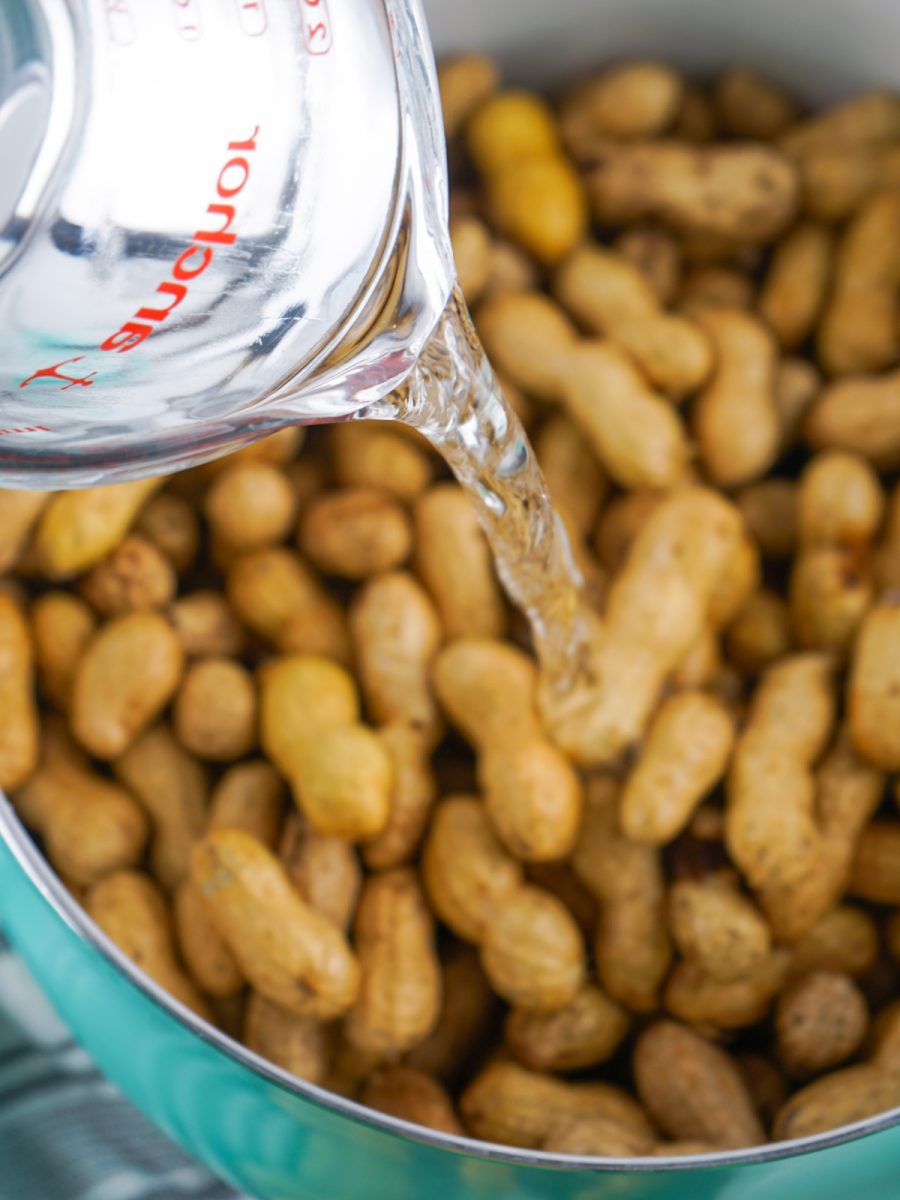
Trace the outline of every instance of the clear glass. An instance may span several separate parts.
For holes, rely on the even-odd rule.
[[[0,0],[0,162],[8,168],[0,185],[0,485],[56,489],[171,471],[225,452],[287,424],[359,417],[402,419],[414,424],[439,448],[477,508],[509,593],[529,616],[544,669],[562,687],[577,676],[586,643],[586,610],[578,572],[522,428],[496,388],[460,296],[450,297],[454,273],[447,229],[446,157],[434,64],[418,0],[4,0]]]
[[[447,303],[454,274],[446,229],[445,154],[432,55],[416,0],[0,0],[0,486],[66,487],[169,471],[224,452],[289,423],[333,420],[363,411],[405,379]]]

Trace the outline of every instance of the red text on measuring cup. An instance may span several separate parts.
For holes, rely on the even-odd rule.
[[[327,0],[298,0],[302,25],[304,43],[309,53],[315,55],[323,55],[330,51],[332,44],[332,26]]]

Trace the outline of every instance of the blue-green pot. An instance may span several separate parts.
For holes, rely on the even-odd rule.
[[[36,849],[8,801],[0,796],[0,912],[6,931],[63,1020],[101,1068],[153,1122],[223,1178],[262,1200],[417,1200],[427,1193],[431,1200],[789,1200],[893,1200],[900,1195],[900,1110],[830,1133],[782,1145],[700,1158],[594,1159],[526,1152],[431,1132],[368,1110],[285,1073],[208,1025],[150,981],[109,941],[76,903]]]
[[[106,1075],[156,1124],[219,1175],[262,1200],[422,1200],[629,1200],[849,1200],[895,1200],[900,1194],[900,1110],[829,1134],[788,1144],[700,1158],[603,1160],[524,1152],[431,1132],[366,1109],[287,1074],[209,1026],[151,982],[103,935],[68,893],[33,844],[7,801],[0,795],[0,912],[6,931],[58,1012]]]

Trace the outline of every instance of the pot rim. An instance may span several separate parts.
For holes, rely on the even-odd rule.
[[[795,1157],[865,1138],[900,1124],[900,1106],[862,1121],[796,1140],[710,1154],[619,1158],[567,1155],[535,1150],[526,1150],[433,1130],[377,1111],[297,1077],[265,1059],[211,1025],[165,991],[120,951],[74,898],[37,847],[6,796],[0,790],[0,835],[25,875],[75,935],[109,963],[158,1008],[181,1024],[188,1032],[264,1080],[315,1105],[396,1136],[405,1137],[447,1151],[510,1164],[580,1172],[655,1172],[749,1165]]]

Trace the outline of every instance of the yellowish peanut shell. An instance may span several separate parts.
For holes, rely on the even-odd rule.
[[[652,1011],[658,1004],[658,991],[670,965],[671,953],[665,910],[665,886],[658,848],[639,844],[623,837],[618,829],[619,783],[612,776],[595,775],[588,783],[583,821],[571,860],[576,876],[599,902],[600,910],[594,943],[599,980],[614,999],[637,1012]]]
[[[658,301],[665,306],[671,304],[679,289],[682,268],[680,248],[677,239],[667,231],[648,225],[625,230],[613,243],[618,253],[638,269],[650,285]]]
[[[717,1030],[731,1030],[755,1024],[766,1016],[786,978],[790,959],[789,952],[778,949],[751,976],[728,982],[716,981],[698,965],[686,960],[679,962],[668,977],[664,993],[664,1005],[673,1017],[689,1025],[710,1027]]]
[[[442,964],[442,1007],[436,1023],[429,1035],[408,1053],[405,1060],[408,1065],[438,1078],[449,1085],[457,1081],[466,1073],[468,1062],[483,1044],[493,1027],[498,1003],[481,968],[477,953],[469,947],[457,947]]]
[[[793,642],[789,607],[776,592],[761,587],[751,595],[728,627],[725,636],[725,645],[728,658],[744,674],[759,674],[779,659],[790,653]]]
[[[354,1003],[359,987],[359,964],[338,927],[307,905],[293,888],[277,859],[250,835],[239,830],[223,829],[211,832],[194,847],[190,878],[202,895],[211,921],[230,949],[246,979],[268,999],[298,1016],[327,1020],[342,1014]]]
[[[470,501],[456,484],[439,483],[420,496],[414,508],[416,571],[433,599],[446,637],[473,636],[499,637],[506,628],[506,614],[488,545]]]
[[[362,1102],[372,1108],[398,1118],[446,1133],[460,1135],[464,1132],[457,1117],[449,1094],[435,1078],[419,1070],[403,1065],[394,1065],[381,1070],[368,1080],[362,1094]]]
[[[282,822],[282,803],[285,791],[283,782],[273,767],[263,759],[253,759],[237,764],[227,769],[217,782],[210,796],[207,825],[208,829],[225,828],[238,828],[250,833],[270,848],[275,845]]]
[[[408,504],[430,484],[433,471],[425,443],[418,445],[410,438],[402,436],[392,427],[371,421],[349,421],[336,424],[328,431],[336,481],[344,488],[375,487]]]
[[[188,870],[192,846],[205,830],[208,784],[205,769],[179,744],[166,724],[158,724],[139,736],[113,766],[116,776],[135,796],[149,816],[153,829],[150,861],[154,875],[164,888],[173,889],[183,880]]]
[[[744,483],[763,475],[777,455],[780,433],[775,398],[776,349],[773,337],[760,322],[740,310],[714,309],[700,313],[698,320],[712,342],[716,356],[716,368],[710,381],[699,395],[694,413],[694,428],[704,465],[716,483],[725,488]]]
[[[660,845],[673,839],[685,826],[696,807],[724,774],[734,740],[733,724],[724,707],[712,697],[700,692],[685,691],[674,695],[664,702],[649,729],[642,756],[626,783],[620,801],[620,823],[624,835],[634,841],[651,845]]]
[[[233,550],[245,550],[281,542],[288,534],[295,518],[296,496],[287,475],[275,465],[264,462],[238,462],[217,476],[205,497],[204,509],[213,537],[222,544]]]
[[[552,401],[558,399],[567,357],[579,340],[576,330],[561,308],[548,296],[531,290],[518,292],[504,292],[493,296],[479,307],[476,322],[479,335],[492,363],[517,385],[540,400]]]
[[[479,760],[478,779],[484,794],[487,814],[505,846],[517,858],[523,861],[551,861],[563,858],[571,851],[577,835],[582,811],[582,791],[578,776],[566,758],[549,742],[538,739],[516,742],[509,738],[495,746],[487,745]]]
[[[835,972],[818,971],[798,979],[779,998],[775,1015],[775,1025],[780,1059],[793,1074],[818,1074],[843,1062],[853,1055],[863,1041],[868,1025],[868,1011],[864,997],[849,976]]]
[[[234,657],[240,655],[246,645],[246,634],[226,598],[218,592],[203,589],[181,596],[169,607],[169,617],[181,641],[186,657]]]
[[[538,735],[538,726],[533,704],[538,675],[534,662],[520,650],[506,643],[485,638],[459,638],[441,650],[434,661],[432,679],[438,699],[454,724],[474,746],[498,745],[506,738],[521,739]]]
[[[831,448],[843,450],[862,456],[879,469],[889,469],[900,463],[900,371],[880,375],[853,377],[836,381],[822,391],[810,410],[805,422],[805,437],[815,449]]]
[[[328,918],[343,931],[349,930],[355,913],[362,882],[362,870],[355,847],[341,839],[320,834],[298,813],[290,813],[286,819],[278,849],[279,858],[288,876],[304,900],[314,909]]]
[[[813,457],[803,471],[799,483],[797,517],[799,538],[805,546],[822,545],[855,546],[868,544],[874,537],[882,521],[885,505],[884,493],[875,471],[863,458],[843,451],[823,451]]]
[[[481,803],[473,797],[451,796],[442,800],[436,808],[424,849],[422,861],[422,878],[429,899],[438,917],[460,937],[477,944],[483,940],[493,919],[522,885],[522,869],[503,847],[494,833]]]
[[[489,176],[499,173],[518,162],[544,158],[556,154],[559,143],[554,117],[548,103],[535,93],[519,89],[503,91],[483,101],[469,119],[466,130],[466,143],[469,155],[478,171]]]
[[[572,1000],[584,980],[586,969],[584,948],[580,932],[574,918],[555,896],[540,889],[526,885],[511,893],[488,926],[482,945],[482,965],[495,991],[511,1004],[541,1011],[552,1011],[562,1007]]]
[[[89,568],[103,559],[124,537],[145,501],[161,486],[161,480],[151,479],[57,493],[42,511],[34,539],[34,552],[36,565],[44,576],[53,580],[67,579]]]
[[[795,226],[776,247],[760,292],[759,313],[784,349],[794,349],[808,337],[814,328],[827,295],[830,282],[833,257],[833,239],[828,227],[807,220]]]
[[[76,667],[71,696],[71,718],[73,731],[82,745],[98,758],[113,759],[125,752],[137,735],[153,721],[172,697],[181,677],[183,666],[183,653],[180,641],[169,623],[161,615],[150,612],[137,612],[113,619],[98,631],[87,645]]]
[[[242,623],[282,651],[324,655],[343,663],[350,659],[350,646],[344,613],[296,554],[285,547],[267,547],[237,555],[228,566],[226,576],[226,594],[233,609]]]
[[[685,433],[678,415],[663,397],[649,387],[625,353],[610,343],[585,342],[571,351],[565,361],[565,370],[560,376],[560,396],[567,413],[589,439],[603,466],[614,480],[626,488],[663,488],[671,486],[682,476],[687,465],[689,451]]]
[[[842,1069],[823,1076],[791,1096],[779,1113],[773,1127],[773,1136],[778,1140],[801,1138],[878,1115],[900,1104],[900,1074],[880,1070],[873,1065],[863,1064]]]
[[[301,518],[299,537],[300,548],[322,572],[356,580],[400,565],[408,556],[412,547],[412,531],[406,511],[390,497],[374,489],[356,488],[337,492],[324,493],[310,501]]]
[[[779,559],[790,557],[796,544],[798,515],[798,492],[795,482],[783,478],[769,477],[746,486],[738,493],[737,502],[750,535],[758,544],[764,557]]]
[[[674,141],[660,140],[623,145],[610,142],[602,153],[595,153],[586,182],[595,217],[603,223],[618,225],[653,217],[676,229],[755,241],[769,241],[786,227],[795,212],[798,198],[798,178],[792,164],[775,148],[751,143],[694,147]]]
[[[635,1080],[639,1094],[651,1115],[666,1133],[675,1138],[707,1140],[724,1146],[739,1147],[754,1145],[764,1141],[765,1135],[739,1071],[726,1053],[685,1026],[665,1019],[653,1025],[639,1037],[634,1054]]]
[[[563,134],[569,138],[578,132],[577,144],[588,149],[590,136],[606,136],[622,139],[651,137],[665,131],[675,119],[683,99],[684,83],[680,75],[670,66],[659,61],[639,59],[617,63],[575,87],[564,102],[561,119]]]
[[[891,821],[879,820],[871,823],[862,833],[856,850],[849,890],[856,897],[870,902],[900,907],[900,824]]]
[[[495,90],[499,77],[498,68],[492,60],[484,55],[468,54],[444,61],[439,67],[438,78],[446,137],[450,138],[459,133],[471,112]]]
[[[143,507],[135,522],[134,529],[157,548],[179,572],[184,570],[195,560],[200,540],[199,521],[195,510],[187,500],[170,492],[166,491],[152,497]]]
[[[481,1139],[526,1148],[541,1146],[554,1127],[566,1120],[581,1117],[611,1118],[639,1135],[652,1136],[652,1129],[641,1107],[623,1090],[607,1083],[568,1083],[549,1075],[530,1071],[511,1062],[495,1061],[487,1066],[466,1089],[461,1100],[461,1115],[470,1132]]]
[[[635,1130],[612,1118],[604,1116],[582,1116],[562,1120],[559,1124],[553,1127],[540,1148],[547,1152],[569,1155],[615,1158],[641,1156],[651,1153],[655,1144],[651,1137]]]
[[[52,498],[50,494],[29,490],[8,489],[0,490],[0,566],[0,573],[4,573],[16,566],[27,544],[32,531],[42,512]]]
[[[551,1013],[537,1012],[526,1009],[513,1009],[505,1023],[506,1040],[518,1060],[531,1069],[565,1072],[595,1065],[609,1058],[627,1035],[631,1023],[629,1013],[595,985],[586,983],[576,994],[569,1004]]]
[[[366,707],[372,719],[381,724],[405,722],[426,736],[433,736],[438,729],[439,719],[429,680],[430,665],[442,639],[442,629],[435,608],[428,595],[411,575],[393,571],[370,580],[356,596],[350,616],[350,626],[355,646],[357,666]]]
[[[181,955],[195,983],[207,996],[220,999],[237,995],[244,988],[245,980],[232,954],[210,920],[201,896],[190,879],[180,884],[173,897],[173,913],[175,934]]]
[[[96,619],[87,604],[76,595],[59,590],[49,590],[34,600],[29,612],[30,631],[34,652],[35,664],[40,691],[61,711],[67,710],[76,665],[96,628]]]
[[[393,769],[393,784],[390,799],[390,812],[385,826],[376,837],[367,841],[363,849],[363,856],[367,867],[376,870],[405,865],[414,857],[425,832],[438,791],[437,783],[428,755],[429,740],[414,727],[403,723],[395,723],[381,728],[378,734],[390,757]]]
[[[771,950],[771,932],[765,920],[749,900],[730,884],[713,876],[703,880],[680,879],[671,886],[669,897],[669,914],[670,926],[676,946],[684,957],[696,962],[712,978],[725,982],[748,977],[759,966],[764,964]]]
[[[866,200],[844,230],[837,247],[834,265],[834,282],[817,331],[817,354],[825,370],[834,375],[867,375],[892,366],[900,353],[900,334],[897,330],[898,312],[897,282],[900,277],[900,250],[896,241],[900,227],[900,191],[887,190],[876,193]]]
[[[33,693],[33,656],[31,639],[26,621],[18,606],[6,595],[0,595],[0,789],[12,789],[22,784],[36,767],[38,759],[38,720]]]
[[[817,970],[840,971],[856,976],[872,967],[879,953],[879,934],[872,916],[862,909],[841,903],[823,915],[791,948],[790,972],[792,976],[800,976]]]
[[[549,417],[536,436],[534,444],[538,460],[554,505],[565,513],[578,532],[585,536],[592,528],[598,509],[607,489],[607,482],[598,463],[579,430],[568,418],[561,414]]]
[[[115,871],[137,866],[143,855],[149,831],[146,817],[134,798],[123,788],[94,772],[87,763],[74,759],[59,759],[48,753],[45,741],[42,756],[44,760],[25,785],[14,793],[16,805],[21,817],[41,834],[46,855],[55,868],[67,879],[78,885],[90,886]]]
[[[716,114],[723,127],[732,134],[756,140],[769,140],[775,138],[795,122],[797,115],[797,107],[782,88],[748,68],[732,67],[718,79],[715,89]]]
[[[861,756],[874,765],[886,770],[896,770],[900,765],[900,648],[900,606],[885,601],[870,610],[862,620],[854,649],[848,691],[849,722],[854,747]]]
[[[582,178],[568,159],[557,153],[524,157],[490,174],[486,182],[486,202],[491,219],[500,234],[519,246],[540,264],[551,266],[557,263],[582,240],[588,228],[588,211]]]
[[[801,155],[813,148],[823,145],[862,145],[897,139],[900,135],[900,99],[888,89],[872,89],[852,96],[835,104],[816,115],[799,122],[787,130],[779,141],[785,151],[793,155]]]
[[[449,229],[458,283],[469,306],[473,306],[486,286],[490,272],[490,234],[481,220],[474,215],[464,215],[451,220]]]
[[[108,937],[151,978],[172,996],[201,1017],[211,1021],[213,1017],[208,1005],[184,971],[176,957],[171,918],[162,894],[147,877],[134,871],[119,871],[99,881],[89,892],[86,903],[87,912]]]
[[[173,723],[176,734],[187,749],[201,759],[214,762],[229,762],[245,756],[255,746],[257,730],[257,698],[253,676],[241,663],[228,658],[206,658],[188,667],[174,700]]]
[[[354,943],[359,959],[361,979],[357,1000],[344,1021],[344,1034],[350,1043],[364,1054],[369,1053],[388,1060],[399,1057],[431,1033],[440,1012],[441,974],[434,946],[434,923],[414,871],[406,867],[370,875],[363,885],[354,923]]]
[[[79,582],[79,591],[98,613],[107,617],[145,609],[161,609],[168,605],[175,595],[177,581],[174,568],[160,550],[144,537],[130,533],[103,560],[95,565]]]
[[[319,1085],[324,1081],[328,1065],[331,1029],[314,1018],[297,1016],[269,1000],[258,991],[251,991],[246,1007],[242,1030],[242,1040],[249,1049],[297,1077]]]

